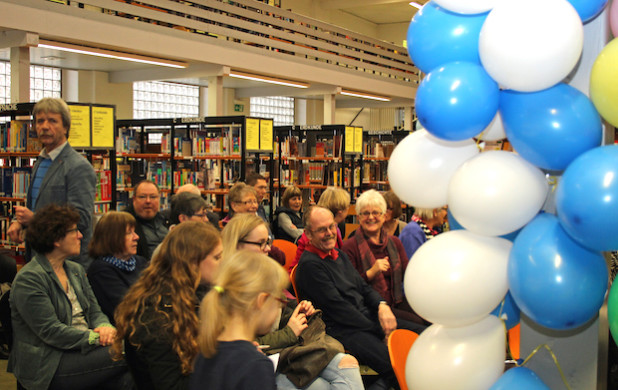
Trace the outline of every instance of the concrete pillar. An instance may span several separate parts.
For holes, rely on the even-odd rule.
[[[336,95],[332,94],[324,94],[324,116],[323,124],[335,124],[336,100]]]
[[[414,107],[408,106],[409,107],[404,107],[404,127],[403,129],[407,131],[412,131],[413,129],[413,119]]]
[[[30,62],[29,47],[11,47],[10,50],[11,78],[11,88],[10,92],[11,96],[10,103],[21,103],[30,102]]]
[[[207,114],[209,116],[220,116],[224,115],[224,101],[223,80],[223,76],[214,76],[208,78],[208,83]]]

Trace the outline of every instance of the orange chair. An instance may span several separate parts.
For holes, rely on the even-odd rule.
[[[284,267],[286,271],[290,272],[290,266],[296,256],[297,249],[297,245],[289,241],[281,239],[275,239],[272,244],[284,252],[286,260]]]
[[[418,334],[409,330],[403,329],[396,329],[388,336],[388,346],[389,354],[392,366],[401,390],[408,390],[405,376],[405,370],[407,357],[412,346],[418,337]]]
[[[520,357],[520,324],[518,324],[512,328],[508,332],[508,340],[511,356],[514,360],[518,360]]]
[[[290,280],[294,291],[294,295],[295,295],[298,302],[300,302],[300,300],[297,289],[296,284],[295,278],[298,265],[298,264],[291,269],[290,274]]]

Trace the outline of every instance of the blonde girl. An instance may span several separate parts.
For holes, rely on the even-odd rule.
[[[276,389],[274,367],[272,362],[260,352],[253,341],[257,335],[267,333],[273,325],[286,301],[283,297],[283,289],[288,285],[288,277],[282,267],[264,254],[254,251],[244,251],[240,250],[223,261],[215,278],[214,285],[202,302],[200,309],[201,322],[198,342],[201,353],[197,359],[191,380],[190,389],[233,389],[237,390],[252,389]]]

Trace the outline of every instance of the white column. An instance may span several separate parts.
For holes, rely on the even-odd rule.
[[[30,62],[29,47],[11,47],[10,52],[11,76],[11,103],[24,103],[30,101]]]
[[[208,78],[208,84],[207,113],[208,116],[222,116],[223,114],[224,101],[223,86],[223,76],[214,76]]]
[[[323,124],[334,124],[335,120],[335,114],[336,106],[335,108],[336,99],[336,95],[332,94],[324,94],[324,117]]]

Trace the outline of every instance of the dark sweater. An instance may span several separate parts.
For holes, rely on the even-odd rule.
[[[114,311],[124,296],[131,285],[138,279],[141,272],[148,264],[148,260],[140,256],[135,256],[136,260],[136,266],[134,271],[128,271],[122,270],[107,262],[99,258],[95,259],[88,268],[87,275],[92,288],[102,310],[114,325]]]
[[[313,305],[323,311],[323,319],[326,325],[326,331],[336,338],[340,334],[347,334],[359,331],[375,332],[378,336],[383,334],[377,315],[378,307],[382,297],[369,285],[361,278],[348,259],[345,253],[335,249],[339,254],[336,261],[329,257],[323,259],[317,254],[310,251],[308,247],[300,258],[296,274],[296,282],[299,294],[302,298],[312,301]]]
[[[194,390],[208,389],[213,390],[261,390],[276,389],[275,373],[273,363],[265,356],[256,350],[256,346],[247,341],[219,342],[216,355],[211,358],[206,358],[200,354],[197,358],[189,389]]]

